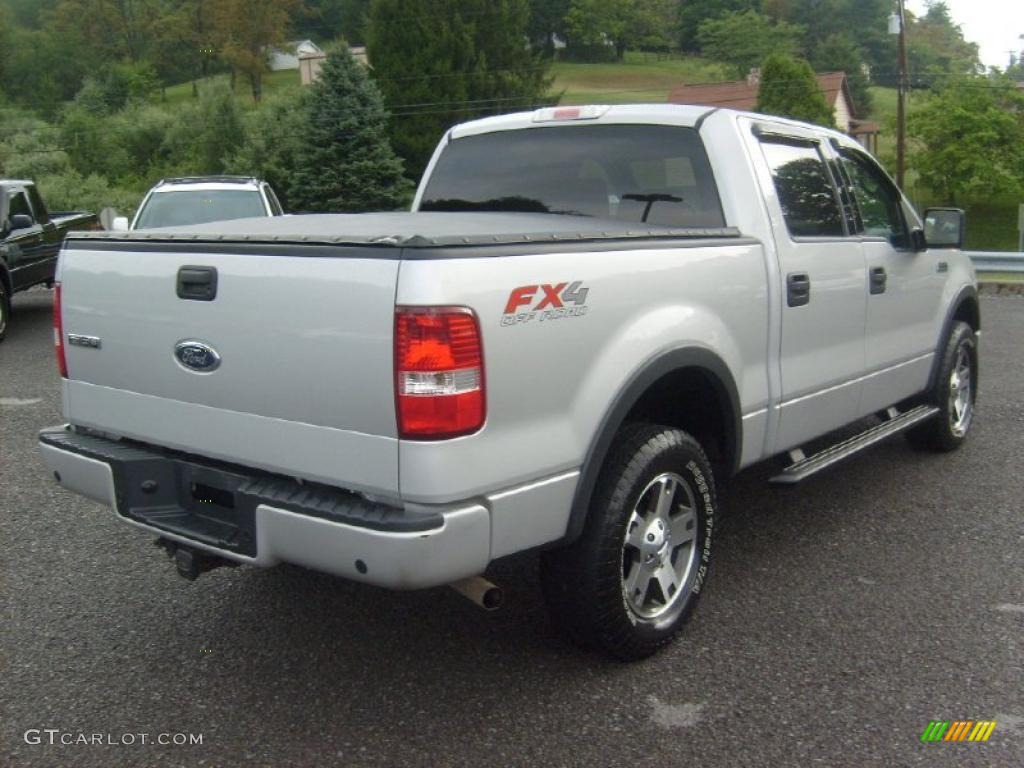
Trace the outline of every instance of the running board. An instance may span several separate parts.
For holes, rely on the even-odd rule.
[[[922,405],[901,414],[896,414],[895,409],[888,409],[889,419],[855,436],[827,448],[812,456],[805,458],[799,449],[790,452],[793,463],[768,481],[775,484],[795,484],[889,437],[912,427],[936,415],[939,411],[938,407]]]

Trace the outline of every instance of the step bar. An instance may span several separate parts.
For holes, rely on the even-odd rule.
[[[852,437],[827,448],[809,457],[805,457],[801,449],[790,451],[790,458],[794,462],[768,481],[774,484],[795,484],[855,454],[892,436],[908,429],[938,414],[939,409],[933,406],[921,405],[901,414],[895,408],[891,408],[886,412],[887,420]]]

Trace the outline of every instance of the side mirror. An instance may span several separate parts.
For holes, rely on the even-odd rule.
[[[127,217],[115,217],[112,221],[110,230],[116,232],[129,232],[129,221]]]
[[[924,218],[925,222],[924,237],[929,248],[961,249],[963,245],[965,226],[965,217],[963,209],[949,208],[930,208],[925,211]]]
[[[24,214],[15,214],[10,217],[10,230],[13,231],[24,229],[31,228],[35,223],[31,216]]]

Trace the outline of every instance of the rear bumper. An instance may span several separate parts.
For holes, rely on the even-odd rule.
[[[441,585],[483,572],[490,559],[491,524],[488,508],[476,503],[429,509],[412,506],[402,509],[368,501],[361,496],[321,486],[302,485],[285,478],[250,474],[247,470],[74,432],[65,426],[42,431],[38,440],[45,466],[62,486],[113,508],[120,518],[155,535],[238,562],[267,567],[286,562],[389,588],[412,589]]]

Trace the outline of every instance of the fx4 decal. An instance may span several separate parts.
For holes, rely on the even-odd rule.
[[[540,322],[567,317],[578,317],[587,314],[586,300],[589,289],[580,281],[551,284],[529,285],[517,287],[511,291],[501,321],[501,326],[509,326],[530,322],[536,319]]]

